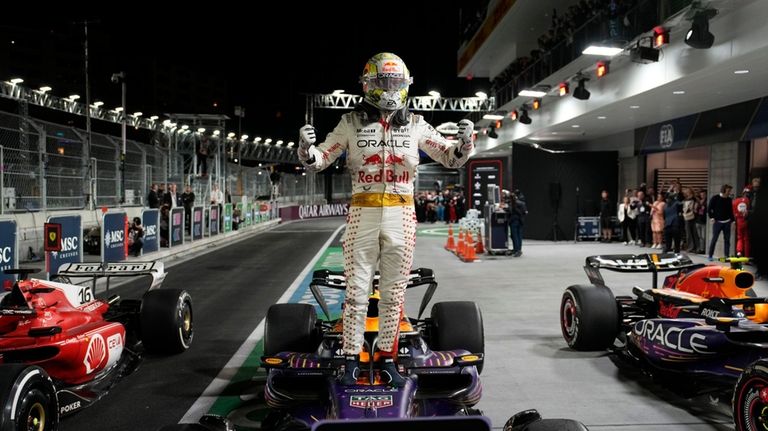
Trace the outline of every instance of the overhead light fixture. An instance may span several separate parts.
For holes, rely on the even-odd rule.
[[[123,107],[117,107],[113,109],[115,110],[114,111],[118,113],[122,112],[123,111]]]
[[[256,137],[254,140],[255,144],[256,143],[260,142],[262,138],[260,137]]]
[[[541,106],[541,99],[534,99],[532,103],[532,106],[534,110],[539,110]]]
[[[283,140],[279,140],[276,142],[276,146],[281,146],[283,144]]]
[[[92,106],[97,108],[102,106],[103,104],[104,106],[104,102],[100,101],[95,101],[92,105]]]
[[[227,135],[228,139],[229,137],[230,139],[235,137],[237,135],[233,132],[229,132]]]
[[[529,97],[533,97],[537,98],[544,97],[547,93],[544,91],[526,89],[519,92],[517,96]]]
[[[516,110],[514,110],[510,112],[509,116],[512,121],[516,121],[518,118],[518,111]]]
[[[576,124],[570,126],[573,128],[580,128],[580,125]]]
[[[739,70],[735,70],[734,73],[735,74],[748,74],[749,72],[749,70],[743,69]]]
[[[630,49],[630,60],[633,62],[646,64],[658,61],[660,56],[660,50],[655,47],[656,43],[656,39],[654,37],[650,42],[651,46],[642,46],[641,43],[648,40],[646,37],[637,41],[637,43],[634,47]]]
[[[713,45],[715,37],[709,30],[709,20],[717,14],[717,10],[713,9],[705,9],[696,12],[692,20],[691,27],[686,34],[685,39],[685,43],[691,47],[697,49],[708,49]]]
[[[686,94],[685,93],[685,91],[681,90],[676,90],[678,91],[673,91],[673,94],[678,95]]]
[[[143,114],[143,112],[137,111],[139,112],[134,112],[132,115],[135,117],[141,117]]]
[[[653,47],[658,48],[666,44],[670,44],[670,36],[669,31],[659,25],[658,27],[654,28],[653,33]]]
[[[241,136],[241,140],[245,141],[246,140],[250,137],[248,136],[250,135],[244,134]]]
[[[437,91],[433,90],[428,92],[429,95],[434,98],[440,98],[441,96],[441,94]]]
[[[592,45],[583,50],[582,54],[589,55],[595,55],[612,57],[622,52],[623,48],[608,46]]]
[[[608,74],[609,70],[609,62],[599,61],[596,65],[596,73],[598,78],[601,78]]]
[[[287,147],[292,147],[296,144],[293,142],[288,142]]]
[[[591,93],[585,88],[585,83],[589,78],[582,78],[578,80],[578,84],[573,93],[573,97],[580,100],[589,100]]]
[[[155,115],[148,117],[151,119],[149,120],[155,121],[159,119],[159,116]]]
[[[203,133],[207,130],[205,128],[201,127],[197,129],[197,132],[199,133]]]
[[[532,119],[530,118],[526,109],[521,109],[521,114],[519,118],[519,122],[523,124],[530,124],[532,123]]]
[[[632,109],[638,109],[641,107],[638,105],[630,105],[629,108]]]
[[[265,144],[269,144],[273,141],[272,140],[271,138],[267,138],[264,142]]]
[[[185,124],[181,126],[182,131],[183,130],[187,130],[189,127],[190,126]]]
[[[497,135],[496,130],[494,127],[490,127],[487,135],[488,135],[489,138],[494,139],[498,139],[498,133]]]
[[[608,117],[604,116],[598,116],[597,119],[602,120],[606,119]]]
[[[45,93],[50,91],[53,89],[49,86],[41,86],[38,91],[41,93]]]
[[[479,91],[475,93],[475,96],[483,100],[487,99],[488,97],[488,96],[485,92]]]
[[[13,78],[9,80],[10,83],[14,85],[20,84],[24,82],[25,81],[21,78]]]
[[[80,96],[76,94],[71,94],[73,95],[69,95],[67,99],[73,102],[79,99],[80,97]]]
[[[342,94],[346,91],[342,89],[337,89],[332,92],[332,95],[337,96]]]
[[[500,120],[504,118],[504,116],[500,114],[485,114],[483,117],[483,119],[495,121],[496,120]]]
[[[213,132],[213,136],[219,136],[220,134],[220,130],[214,130]]]
[[[567,95],[569,92],[569,86],[567,82],[563,82],[565,83],[560,83],[558,87],[558,93],[560,97]]]

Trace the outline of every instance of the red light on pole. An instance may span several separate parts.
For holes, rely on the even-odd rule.
[[[609,71],[608,63],[606,62],[601,61],[597,63],[596,72],[597,70],[597,77],[600,78],[604,77]]]

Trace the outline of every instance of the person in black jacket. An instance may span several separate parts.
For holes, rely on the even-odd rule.
[[[612,242],[613,224],[612,218],[616,212],[614,203],[609,198],[608,190],[603,190],[601,194],[600,209],[600,222],[602,233],[602,241],[607,242]]]
[[[514,257],[518,257],[522,256],[522,235],[525,217],[528,213],[526,203],[515,194],[510,194],[510,201],[507,210],[509,214],[509,221],[510,235],[512,240],[513,246],[512,252]]]
[[[733,220],[731,191],[733,187],[725,183],[721,188],[721,192],[717,195],[712,196],[708,205],[708,215],[713,226],[712,231],[712,236],[708,252],[708,260],[712,261],[715,247],[721,232],[723,233],[724,245],[724,257],[729,257],[730,245],[731,227]]]
[[[149,192],[147,198],[147,203],[149,208],[159,208],[159,204],[160,200],[157,191],[157,184],[152,184]]]

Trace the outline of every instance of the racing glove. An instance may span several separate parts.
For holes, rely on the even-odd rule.
[[[458,130],[457,137],[460,142],[460,146],[457,150],[457,152],[462,153],[468,153],[472,151],[474,146],[472,140],[474,128],[474,123],[467,119],[462,119],[458,124]]]
[[[311,125],[306,125],[300,128],[299,145],[297,151],[298,156],[300,161],[304,163],[310,164],[314,163],[314,157],[311,157],[309,153],[309,149],[316,141],[316,133],[314,127]]]

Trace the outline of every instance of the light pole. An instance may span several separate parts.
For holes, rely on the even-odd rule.
[[[114,83],[121,83],[122,99],[121,123],[122,141],[122,146],[120,156],[121,187],[120,202],[121,204],[125,204],[125,199],[126,195],[125,190],[125,180],[126,176],[125,171],[126,149],[127,145],[127,138],[126,134],[127,124],[126,90],[126,75],[124,71],[112,74],[111,81]]]

